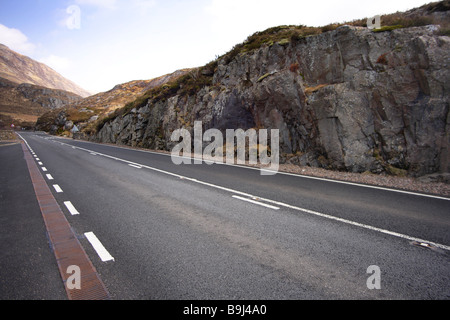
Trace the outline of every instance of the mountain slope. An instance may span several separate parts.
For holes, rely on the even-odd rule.
[[[154,79],[146,80],[137,80],[117,85],[109,91],[96,94],[83,99],[74,101],[60,109],[48,111],[39,118],[36,124],[36,129],[41,130],[48,131],[52,133],[68,131],[75,125],[81,130],[89,133],[96,130],[97,120],[104,121],[117,110],[119,110],[129,103],[132,102],[147,91],[161,86],[188,73],[190,69],[183,69]]]
[[[12,124],[23,127],[33,127],[39,116],[50,110],[60,108],[67,104],[75,102],[83,98],[73,93],[61,90],[47,88],[26,83],[18,84],[6,79],[0,78],[0,127],[8,127]]]
[[[6,46],[0,43],[0,77],[19,84],[26,83],[44,87],[72,92],[80,96],[85,97],[91,95],[90,93],[68,80],[46,65],[11,50]]]

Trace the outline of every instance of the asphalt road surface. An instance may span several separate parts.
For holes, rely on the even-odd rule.
[[[174,165],[169,155],[54,137],[44,133],[20,133],[27,146],[36,153],[36,162],[72,228],[113,299],[134,300],[255,300],[392,299],[446,300],[450,298],[450,199],[287,174],[264,176],[256,169],[220,164]],[[1,185],[3,209],[8,204],[8,224],[14,224],[17,219],[35,220],[29,230],[20,227],[13,233],[22,240],[13,246],[2,245],[1,298],[8,299],[34,297],[60,300],[65,291],[49,248],[45,246],[45,231],[39,215],[22,152],[17,144],[8,154],[0,148],[2,174],[16,191],[8,193]],[[33,259],[40,259],[39,277],[33,276]],[[19,251],[25,258],[4,260],[5,255],[13,256]],[[24,278],[14,274],[18,267],[21,263],[22,273],[31,275]],[[39,256],[30,252],[33,244],[40,247]],[[94,235],[98,240],[97,246],[92,244],[88,235]],[[5,223],[3,234],[10,232]],[[44,286],[42,290],[36,290],[40,282]]]

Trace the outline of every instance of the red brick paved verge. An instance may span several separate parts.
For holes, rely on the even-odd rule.
[[[110,300],[110,295],[76,236],[47,184],[30,152],[22,141],[22,147],[36,195],[46,227],[50,243],[56,258],[58,266],[69,300]],[[67,272],[69,266],[79,266],[81,273],[81,289],[69,289],[67,285],[67,281],[73,274]]]

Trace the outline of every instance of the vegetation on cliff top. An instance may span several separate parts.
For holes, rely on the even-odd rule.
[[[227,64],[231,63],[236,56],[257,50],[263,46],[271,46],[275,44],[284,45],[301,41],[307,37],[316,35],[334,30],[341,26],[346,25],[361,27],[367,27],[367,18],[344,23],[335,23],[320,27],[314,27],[289,25],[273,27],[261,32],[257,32],[247,38],[244,42],[233,47],[230,51],[204,66],[193,70],[189,73],[159,87],[153,88],[149,90],[135,100],[127,104],[122,108],[117,110],[105,118],[99,120],[96,126],[97,132],[108,122],[119,116],[123,116],[129,113],[134,108],[140,108],[146,105],[151,99],[153,103],[166,100],[176,95],[185,96],[193,95],[203,88],[212,85],[212,80],[219,61]],[[385,32],[394,30],[400,28],[406,28],[434,24],[441,25],[441,34],[446,35],[449,33],[450,25],[448,21],[437,18],[431,13],[447,11],[450,10],[450,0],[446,0],[428,4],[406,13],[400,12],[381,16],[382,28],[373,30],[373,32]]]

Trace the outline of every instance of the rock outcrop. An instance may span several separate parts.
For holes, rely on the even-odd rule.
[[[190,80],[209,77],[210,81],[197,90],[186,91],[182,84],[169,95],[151,95],[144,103],[105,121],[90,138],[96,141],[159,149],[170,150],[174,144],[170,139],[172,131],[180,128],[193,129],[194,121],[202,121],[205,130],[211,128],[221,129],[256,128],[280,129],[282,160],[291,163],[358,172],[370,171],[375,173],[386,172],[416,176],[449,171],[449,140],[450,124],[449,107],[450,77],[450,38],[441,34],[437,26],[430,25],[377,32],[362,27],[342,26],[334,30],[307,37],[294,37],[271,43],[265,43],[259,48],[224,57],[192,74]]]

